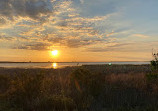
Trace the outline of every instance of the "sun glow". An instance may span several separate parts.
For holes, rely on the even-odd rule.
[[[52,63],[52,66],[55,70],[57,67],[57,63]]]
[[[54,56],[57,56],[58,54],[58,50],[54,50],[52,52],[51,50],[51,54]]]

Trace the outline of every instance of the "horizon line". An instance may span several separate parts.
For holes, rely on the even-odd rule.
[[[47,61],[39,62],[32,62],[30,61],[26,62],[22,61],[24,62],[10,61],[0,61],[0,63],[87,63],[85,62],[93,63],[97,63],[98,62],[102,63],[107,62],[151,62],[149,61],[95,61],[97,62],[89,61],[79,61],[65,62],[60,62],[59,61],[57,62],[49,61],[45,62]]]

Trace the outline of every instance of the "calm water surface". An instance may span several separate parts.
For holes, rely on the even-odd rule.
[[[0,67],[9,68],[55,68],[53,69],[62,68],[68,66],[75,66],[90,65],[100,65],[107,64],[111,65],[116,64],[121,64],[119,65],[124,64],[130,64],[137,65],[148,64],[151,62],[73,62],[71,63],[0,63]]]

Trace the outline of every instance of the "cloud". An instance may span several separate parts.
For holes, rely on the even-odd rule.
[[[110,36],[114,35],[114,31],[111,32],[107,34],[106,33],[106,37],[110,37]]]
[[[7,23],[5,19],[4,18],[0,18],[0,26],[2,26],[6,24]]]
[[[118,42],[114,43],[115,42],[111,43],[107,43],[107,46],[97,47],[99,46],[93,47],[91,47],[85,48],[85,51],[94,52],[123,52],[127,53],[132,52],[138,53],[145,52],[150,52],[153,50],[151,49],[158,46],[157,43],[157,41],[153,42],[137,42],[137,43],[135,42],[117,43]]]
[[[9,36],[12,36],[18,40],[16,43],[18,42],[17,47],[13,46],[13,48],[21,49],[38,50],[47,50],[48,47],[52,45],[57,45],[64,46],[72,48],[84,47],[89,46],[96,44],[105,43],[110,40],[110,35],[113,35],[114,32],[109,31],[109,36],[103,31],[108,30],[112,30],[107,27],[102,27],[102,23],[107,23],[109,19],[113,16],[117,15],[112,13],[102,16],[87,17],[83,17],[73,5],[74,5],[74,1],[62,0],[57,1],[53,0],[1,0],[0,5],[3,5],[3,7],[0,7],[0,14],[4,19],[0,19],[0,23],[6,23],[5,20],[10,21],[10,25],[13,25],[3,31]]]
[[[43,14],[45,15],[49,13],[51,13],[52,9],[51,1],[49,0],[1,0],[0,3],[0,15],[6,17],[11,20],[12,20],[17,17],[29,17],[33,19],[41,19],[41,15]]]
[[[4,41],[2,42],[7,41],[14,41],[16,39],[13,37],[9,37],[4,34],[1,34],[0,37],[0,41]]]
[[[15,49],[20,49],[33,50],[48,50],[49,49],[49,45],[50,47],[51,45],[47,43],[31,43],[33,44],[29,43],[31,44],[25,44],[14,47],[12,48]]]
[[[81,4],[85,3],[84,2],[84,0],[80,0]]]
[[[106,46],[100,47],[95,47],[87,48],[86,51],[93,52],[102,52],[113,51],[117,51],[120,47],[129,45],[125,43],[124,44],[120,43],[115,43],[111,42],[113,43],[106,43]]]
[[[149,36],[141,34],[133,34],[132,36],[140,38],[149,38]]]

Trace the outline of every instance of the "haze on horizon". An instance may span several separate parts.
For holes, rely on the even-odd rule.
[[[100,62],[109,61],[148,61],[152,59],[151,52],[152,54],[152,49],[158,50],[158,6],[158,0],[0,0],[0,61],[30,61],[34,62],[53,61],[53,60],[61,62],[82,61]],[[51,54],[52,49],[60,51],[57,57],[53,57]]]

